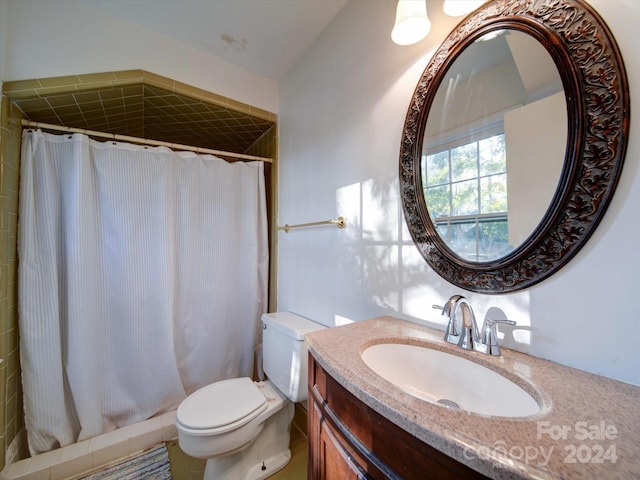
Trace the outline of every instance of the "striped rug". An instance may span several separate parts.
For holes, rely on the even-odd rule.
[[[142,479],[161,480],[172,480],[167,448],[163,443],[135,457],[97,472],[84,477],[80,480],[138,480]]]

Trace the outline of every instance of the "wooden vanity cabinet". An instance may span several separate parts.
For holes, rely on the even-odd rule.
[[[308,480],[378,479],[453,479],[486,479],[486,477],[452,459],[406,432],[373,410],[355,397],[322,369],[309,353],[308,437],[309,443]]]

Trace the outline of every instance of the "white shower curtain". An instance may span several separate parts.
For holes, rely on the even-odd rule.
[[[268,255],[263,163],[228,163],[215,157],[113,142],[100,143],[80,134],[55,135],[25,130],[23,136],[19,222],[19,304],[22,369],[27,433],[32,454],[80,441],[174,408],[190,392],[203,385],[225,378],[251,375],[261,316],[265,310]]]

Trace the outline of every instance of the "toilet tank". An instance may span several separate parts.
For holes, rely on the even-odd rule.
[[[308,353],[304,339],[306,333],[326,328],[325,326],[290,312],[276,312],[263,314],[262,318],[263,330],[263,368],[268,377],[275,386],[293,402],[303,401],[307,398],[308,362]]]

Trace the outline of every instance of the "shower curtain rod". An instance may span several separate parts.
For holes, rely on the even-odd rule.
[[[188,151],[236,158],[241,160],[260,161],[270,163],[274,162],[272,158],[242,154],[211,149],[161,141],[130,136],[96,131],[32,121],[23,119],[21,124],[26,127],[71,133],[81,133],[89,136],[153,146],[164,146],[176,150]]]

